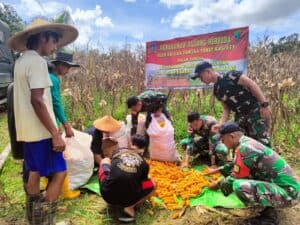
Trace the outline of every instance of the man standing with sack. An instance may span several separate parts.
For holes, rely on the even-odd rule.
[[[61,153],[65,150],[65,144],[56,126],[55,118],[52,105],[52,100],[50,90],[52,83],[49,77],[46,60],[42,57],[52,54],[57,48],[62,47],[74,41],[78,35],[77,29],[72,26],[63,24],[55,24],[39,19],[37,19],[22,31],[17,33],[9,39],[8,46],[15,51],[22,53],[22,56],[15,62],[14,77],[14,112],[16,127],[17,141],[23,141],[24,159],[24,166],[23,171],[24,187],[26,194],[26,216],[29,224],[34,225],[38,224],[49,225],[54,224],[55,216],[57,209],[58,199],[64,179],[66,175],[66,164]],[[53,177],[48,186],[45,196],[40,193],[40,176],[51,176]]]

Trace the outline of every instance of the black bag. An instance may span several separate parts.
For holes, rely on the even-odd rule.
[[[8,127],[11,147],[12,153],[14,159],[22,159],[24,158],[23,149],[23,142],[17,141],[16,130],[15,123],[14,110],[13,91],[13,83],[12,83],[8,86],[7,93],[7,109]]]

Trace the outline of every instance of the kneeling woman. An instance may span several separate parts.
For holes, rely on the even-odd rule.
[[[134,135],[132,138],[133,149],[121,148],[115,150],[112,155],[112,159],[108,158],[104,158],[101,162],[98,173],[100,185],[100,191],[103,198],[109,204],[122,206],[124,208],[123,215],[119,217],[119,220],[123,222],[130,222],[134,220],[135,215],[135,211],[134,207],[143,202],[152,195],[155,189],[154,182],[148,178],[149,167],[148,165],[141,155],[146,144],[146,141],[144,137],[139,135]]]

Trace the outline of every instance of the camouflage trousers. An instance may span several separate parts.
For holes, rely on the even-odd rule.
[[[209,150],[212,143],[210,143],[209,139],[204,137],[198,136],[194,137],[190,137],[190,136],[186,138],[181,140],[181,144],[186,151],[187,156],[188,155],[196,155],[198,154],[203,157],[209,157],[209,158],[213,155],[217,155],[217,160],[219,165],[223,165],[225,163],[227,154],[227,149],[225,145],[221,143],[217,144],[212,151]]]
[[[291,194],[287,192],[287,190],[273,183],[266,182],[254,180],[238,179],[233,182],[233,191],[239,198],[242,201],[247,205],[259,205],[265,207],[288,207],[293,205],[297,203],[297,194],[299,197],[299,193],[295,193]]]
[[[199,154],[203,156],[207,155],[208,157],[209,151],[209,140],[206,138],[200,136],[194,137],[188,136],[190,137],[184,138],[186,139],[181,140],[181,144],[186,151],[186,154],[190,155],[194,155]]]
[[[235,116],[235,120],[244,131],[246,136],[248,136],[260,142],[265,145],[270,147],[271,143],[270,144],[269,127],[269,120],[267,120],[261,117],[259,108],[256,108],[246,115],[242,114],[236,114]]]

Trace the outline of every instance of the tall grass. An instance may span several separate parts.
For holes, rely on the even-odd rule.
[[[72,122],[74,127],[84,129],[92,124],[93,120],[106,114],[111,114],[118,119],[124,119],[127,112],[125,103],[127,97],[138,94],[144,90],[144,76],[145,54],[144,49],[140,46],[133,50],[130,46],[126,46],[121,50],[116,50],[112,49],[107,53],[101,53],[97,51],[76,52],[75,56],[75,60],[83,65],[82,69],[73,70],[69,76],[63,79],[64,101],[69,118]],[[270,46],[266,42],[262,42],[255,47],[249,49],[249,71],[248,75],[257,82],[269,100],[272,112],[271,132],[274,144],[283,149],[288,151],[299,143],[300,131],[300,101],[299,90],[300,78],[299,74],[300,68],[300,60],[299,53],[296,52],[272,54]],[[223,111],[220,104],[212,95],[212,90],[186,90],[170,91],[168,105],[174,119],[174,126],[176,130],[176,139],[178,140],[186,135],[186,114],[190,111],[198,111],[202,113],[214,115],[218,119]]]

